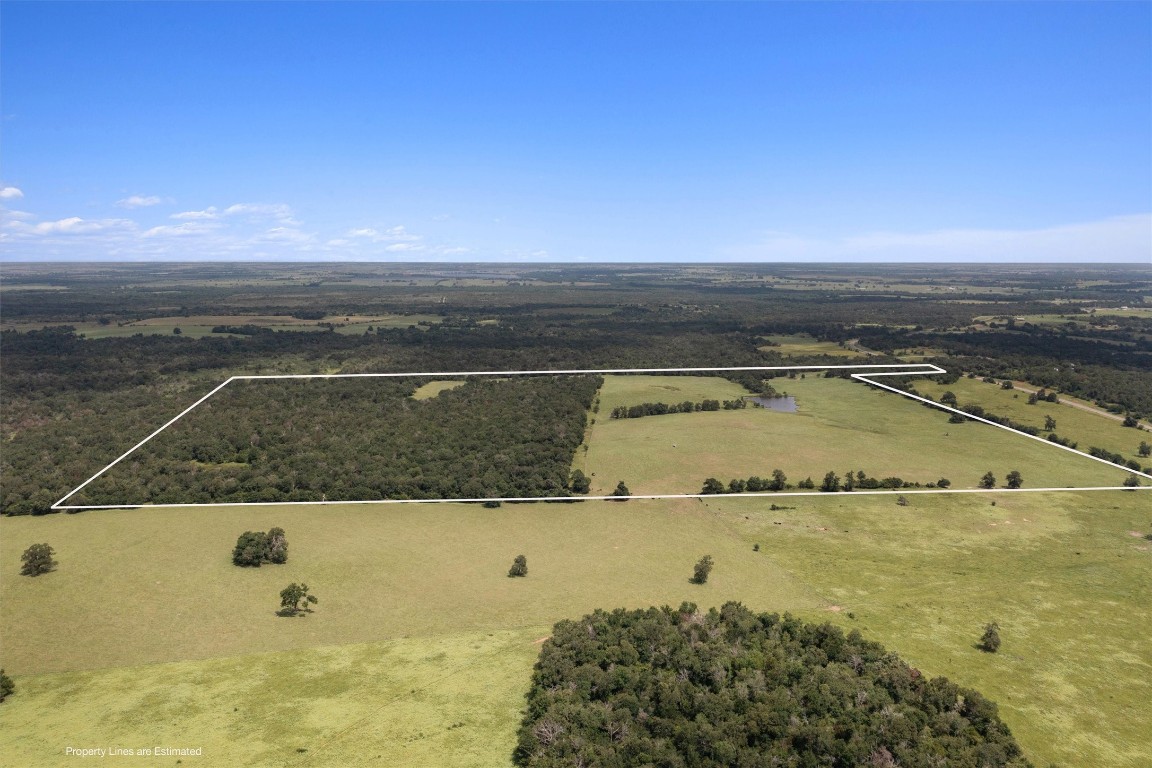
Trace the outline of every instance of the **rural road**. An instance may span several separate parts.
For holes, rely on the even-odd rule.
[[[1096,407],[1087,405],[1067,399],[1061,398],[1058,403],[1065,405],[1108,418],[1115,421],[1123,422],[1124,417]],[[1027,394],[1034,394],[1039,391],[1036,389],[1032,389],[1013,381],[1014,390],[1018,390]],[[1146,424],[1140,421],[1140,425],[1146,429],[1151,428]]]

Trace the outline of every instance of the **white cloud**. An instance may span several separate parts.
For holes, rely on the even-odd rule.
[[[147,196],[133,195],[115,202],[117,206],[122,208],[129,209],[154,206],[163,203],[163,199],[157,196]]]
[[[372,242],[403,243],[415,243],[423,240],[423,236],[409,233],[403,225],[398,225],[386,229],[382,231],[369,227],[352,229],[345,233],[345,237],[366,239]]]
[[[223,215],[230,216],[244,216],[254,219],[270,218],[284,225],[295,226],[300,224],[293,217],[291,208],[284,204],[268,204],[240,203],[229,206],[223,211]]]
[[[815,238],[775,231],[765,233],[759,243],[721,251],[722,260],[848,262],[1105,262],[1135,262],[1152,263],[1152,214],[1135,214],[1088,222],[1029,230],[952,229],[918,232],[877,231],[836,238]]]
[[[178,225],[163,225],[154,227],[144,232],[142,236],[148,238],[165,237],[183,237],[191,235],[202,235],[217,231],[220,225],[210,221],[189,221]]]
[[[19,230],[32,235],[53,235],[62,234],[67,235],[86,234],[116,230],[130,230],[136,228],[136,223],[126,219],[114,219],[86,220],[79,217],[72,217],[59,220],[42,222],[35,224],[26,224],[22,222],[17,222]]]
[[[412,252],[424,250],[424,245],[413,243],[394,243],[383,248],[387,252]]]
[[[205,220],[219,218],[216,206],[209,206],[208,208],[200,211],[188,211],[172,214],[170,218],[181,220]]]
[[[24,193],[18,188],[14,186],[7,186],[0,188],[0,199],[18,199],[24,197]]]

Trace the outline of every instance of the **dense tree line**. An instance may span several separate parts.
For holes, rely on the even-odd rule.
[[[1147,319],[1111,318],[1092,332],[1108,335],[1111,345],[1070,333],[1025,327],[976,333],[960,332],[975,316],[1051,312],[1044,300],[1058,297],[1069,314],[1090,303],[1140,306],[1149,289],[1145,274],[1106,269],[1091,271],[1098,283],[1080,285],[1089,271],[951,269],[917,275],[917,268],[858,267],[849,275],[815,266],[739,265],[706,276],[667,265],[621,270],[614,267],[485,268],[482,273],[507,278],[506,285],[454,286],[452,277],[471,273],[463,264],[446,270],[378,265],[311,265],[286,272],[281,265],[103,266],[86,269],[43,267],[9,270],[5,276],[5,321],[126,323],[156,317],[200,315],[231,316],[214,338],[150,335],[101,339],[83,338],[66,326],[40,331],[0,331],[3,450],[0,454],[0,512],[35,515],[223,379],[232,374],[645,367],[690,367],[844,363],[845,359],[814,355],[786,359],[763,343],[764,335],[801,332],[832,343],[859,339],[864,347],[887,353],[920,345],[947,351],[936,363],[998,377],[1014,377],[1088,398],[1136,416],[1152,414],[1152,392],[1146,385],[1152,357],[1132,336],[1150,337]],[[437,314],[439,323],[355,335],[321,331],[267,331],[242,316],[287,315],[321,321],[332,314]],[[943,278],[954,283],[946,293],[906,292],[894,286],[861,290],[860,279],[934,285]],[[764,383],[760,372],[729,372],[722,375],[754,392]],[[774,290],[769,280],[814,281],[810,290]],[[981,291],[992,284],[1013,287],[1014,294]],[[21,290],[48,284],[64,290]],[[960,285],[965,302],[953,302]],[[865,362],[891,361],[876,355]]]
[[[517,765],[534,767],[659,765],[698,768],[728,766],[894,766],[945,765],[962,768],[1029,765],[1006,725],[999,718],[996,705],[977,692],[941,678],[928,678],[856,631],[846,634],[830,624],[808,624],[788,615],[756,614],[734,602],[702,614],[687,602],[678,609],[597,611],[579,620],[557,623],[536,664],[514,758]]]
[[[610,419],[632,419],[655,415],[663,415],[679,413],[706,412],[712,412],[722,410],[737,410],[747,408],[748,401],[742,398],[731,400],[705,399],[699,402],[685,401],[676,404],[656,403],[646,403],[630,406],[617,406],[611,410]]]
[[[826,492],[884,489],[915,488],[923,487],[932,488],[947,488],[952,484],[947,478],[941,478],[934,482],[925,483],[906,481],[899,477],[874,478],[868,475],[862,470],[853,471],[849,470],[841,477],[831,470],[826,474],[819,486],[819,490]],[[795,488],[808,489],[817,487],[810,477],[794,486],[788,483],[786,474],[781,469],[775,469],[769,477],[752,476],[746,479],[732,479],[726,484],[713,477],[707,478],[702,485],[701,494],[718,494],[756,492],[777,492]]]
[[[570,495],[572,457],[583,438],[586,416],[601,380],[592,376],[538,376],[497,380],[480,376],[426,401],[409,398],[419,381],[407,379],[278,380],[234,382],[79,493],[92,504],[517,497]]]

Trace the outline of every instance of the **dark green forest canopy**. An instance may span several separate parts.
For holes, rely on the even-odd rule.
[[[499,379],[476,377],[427,401],[410,398],[421,379],[383,378],[235,381],[83,490],[69,502],[103,504],[179,503],[567,496],[572,457],[583,438],[587,414],[602,379],[594,376],[522,376]]]
[[[1024,380],[1144,418],[1152,414],[1152,318],[1092,315],[1092,307],[1152,307],[1152,281],[1145,266],[905,265],[519,265],[269,264],[71,264],[6,266],[0,351],[0,513],[43,514],[60,497],[232,374],[754,366],[844,364],[845,357],[783,355],[765,343],[766,335],[803,333],[824,342],[845,342],[878,352],[859,362],[896,362],[889,354],[924,347],[930,361],[952,371]],[[87,338],[67,325],[38,330],[43,323],[114,326],[150,318],[195,315],[227,316],[235,326],[267,314],[317,318],[358,314],[412,316],[412,327],[376,327],[369,333],[271,331],[236,337],[175,335]],[[976,328],[976,317],[1046,314],[1075,319],[1052,326],[1016,321],[1012,327]],[[415,316],[422,313],[443,318],[431,326],[417,327]],[[760,377],[730,378],[755,392]],[[488,280],[484,285],[468,284],[463,278]]]
[[[1029,765],[991,700],[942,678],[927,678],[878,644],[828,624],[809,624],[787,615],[757,614],[734,602],[702,615],[688,602],[679,609],[597,611],[581,619],[557,624],[535,667],[514,759],[517,765],[538,768],[584,765],[608,768],[645,765],[671,768],[807,766],[948,766],[952,768],[1024,767]]]

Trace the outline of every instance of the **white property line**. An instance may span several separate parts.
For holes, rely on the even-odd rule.
[[[853,378],[875,386],[1006,430],[1152,480],[1152,476],[1011,428],[871,380],[866,376],[898,376],[940,374],[948,371],[930,363],[885,364],[662,368],[444,372],[331,374],[297,374],[239,375],[230,377],[54,503],[50,508],[55,510],[243,506],[409,503],[472,503],[490,501],[511,502],[565,502],[599,500],[701,498],[754,496],[758,497],[823,496],[830,494],[818,491],[708,494],[639,494],[630,496],[514,497],[462,499],[394,499],[331,501],[232,502],[96,505],[64,505],[67,500],[232,382],[262,380],[362,378],[442,378],[484,376],[683,373],[753,371],[809,371],[863,369],[903,369],[884,373],[850,374]],[[1152,487],[1103,486],[1078,488],[981,489],[930,489],[899,491],[853,491],[859,495],[914,493],[969,493],[1125,490],[1152,490]]]

